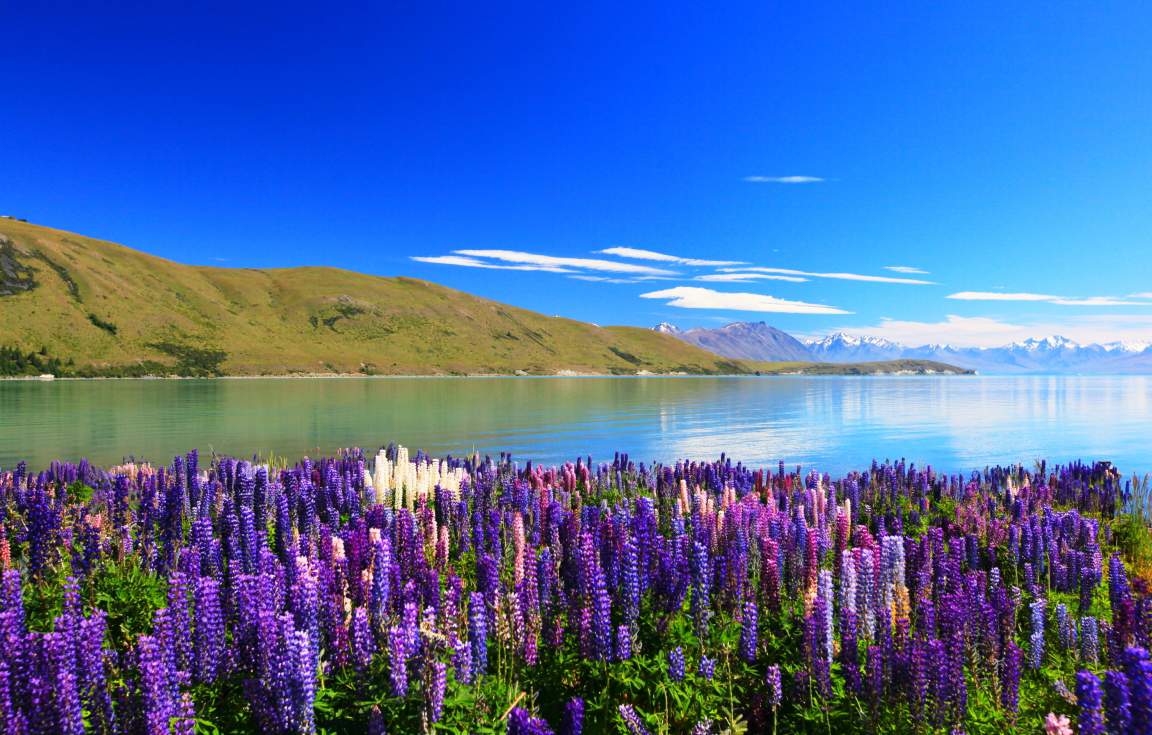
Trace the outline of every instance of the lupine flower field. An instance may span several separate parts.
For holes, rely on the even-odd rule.
[[[837,479],[800,469],[746,467],[729,459],[646,466],[620,454],[610,465],[585,460],[550,468],[500,458],[435,459],[393,446],[372,457],[357,450],[291,463],[177,456],[167,468],[134,462],[102,470],[86,463],[0,470],[0,733],[563,733],[1064,733],[1138,735],[1152,734],[1152,601],[1144,575],[1152,568],[1145,483],[1124,479],[1109,463],[999,467],[962,475],[885,462]]]

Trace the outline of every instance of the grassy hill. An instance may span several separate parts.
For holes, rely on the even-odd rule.
[[[0,363],[9,365],[8,372],[90,375],[272,375],[326,373],[404,374],[554,374],[560,371],[611,374],[657,373],[732,374],[763,372],[874,372],[879,366],[831,366],[796,363],[757,363],[725,359],[669,336],[637,327],[605,327],[531,312],[416,279],[376,277],[333,268],[239,269],[183,265],[109,242],[13,220],[0,220]],[[949,369],[941,364],[917,363],[906,370]]]

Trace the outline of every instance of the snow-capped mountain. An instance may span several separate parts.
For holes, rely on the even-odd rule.
[[[903,346],[885,339],[876,337],[847,335],[842,333],[837,333],[818,339],[803,341],[814,359],[827,362],[854,362],[899,359],[905,349]]]
[[[930,359],[984,372],[1074,373],[1152,373],[1152,347],[1143,342],[1096,344],[1082,344],[1058,335],[1040,338],[1031,338],[999,347],[981,348],[959,348],[944,344],[909,347],[880,338],[834,334],[827,337],[805,342],[816,357],[829,362],[853,362],[865,359]]]
[[[948,344],[933,344],[911,347],[879,337],[835,333],[822,337],[799,340],[763,322],[737,322],[721,328],[683,330],[665,321],[654,330],[671,335],[726,357],[769,361],[802,360],[841,363],[904,359],[933,360],[968,369],[991,373],[1152,373],[1152,342],[1141,341],[1083,344],[1059,335],[1031,338],[997,347],[983,348],[956,347]]]

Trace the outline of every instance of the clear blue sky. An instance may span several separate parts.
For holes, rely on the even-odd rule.
[[[191,263],[237,266],[331,265],[379,274],[417,276],[539,311],[604,323],[705,325],[759,318],[803,335],[846,328],[924,342],[930,336],[975,344],[1059,331],[1076,338],[1152,338],[1152,293],[1152,252],[1152,10],[1146,2],[757,3],[582,3],[564,8],[537,3],[3,3],[0,210]],[[747,271],[595,253],[612,247],[802,272]],[[564,260],[558,272],[473,267],[549,265],[539,255],[605,261],[673,272],[663,280],[635,280],[652,272]],[[828,272],[923,280],[932,284],[872,282],[814,275]],[[438,263],[413,260],[479,250]],[[907,266],[927,274],[899,273],[885,266]]]

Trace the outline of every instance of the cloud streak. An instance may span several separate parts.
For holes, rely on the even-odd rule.
[[[634,264],[600,259],[551,256],[520,251],[496,249],[461,249],[452,251],[454,254],[473,258],[484,258],[517,264],[569,269],[656,276],[666,276],[677,275],[677,271]]]
[[[697,276],[692,280],[708,282],[753,282],[757,280],[770,280],[799,283],[808,281],[808,278],[796,276],[756,273],[732,272],[734,273],[725,273],[707,274]]]
[[[947,295],[948,299],[968,301],[1025,302],[1047,303],[1066,306],[1110,307],[1117,306],[1152,306],[1152,301],[1145,302],[1128,300],[1121,298],[1104,296],[1082,297],[1071,297],[1025,292],[997,292],[964,291]]]
[[[609,255],[629,259],[648,260],[688,266],[724,266],[741,265],[744,261],[711,260],[681,257],[649,250],[627,247],[613,247],[596,251],[597,254]]]
[[[935,285],[935,282],[927,280],[858,274],[843,272],[812,272],[793,269],[762,267],[745,267],[743,268],[720,268],[719,270],[726,273],[739,272],[751,272],[786,275],[803,277],[831,279],[866,282],[914,285]]]
[[[744,181],[750,183],[802,184],[822,183],[827,180],[821,177],[799,175],[781,176],[772,176],[753,175],[744,177]]]
[[[810,314],[849,314],[850,312],[826,305],[781,299],[769,295],[737,292],[720,292],[708,288],[682,286],[641,294],[642,298],[666,300],[668,306],[691,309],[704,309],[777,313]]]
[[[569,268],[541,265],[509,265],[485,262],[469,257],[448,255],[444,256],[411,256],[410,260],[425,263],[484,269],[523,271],[536,271],[565,274],[578,272]]]
[[[894,272],[905,274],[913,274],[926,275],[930,272],[916,267],[899,265],[891,265],[889,266],[884,266],[884,269]]]

